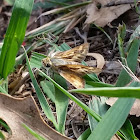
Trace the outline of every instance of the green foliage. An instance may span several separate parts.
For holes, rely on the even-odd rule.
[[[41,106],[45,114],[48,118],[48,119],[52,121],[56,129],[57,129],[57,124],[54,116],[52,112],[46,99],[43,93],[38,84],[36,80],[33,72],[31,68],[30,63],[28,59],[27,54],[25,53],[27,65],[30,75],[32,82],[36,91],[37,96]]]
[[[129,140],[133,139],[131,140],[137,140],[139,139],[135,136],[134,132],[133,127],[130,121],[129,122],[128,118],[120,130],[122,134],[127,138],[125,139],[131,139]]]
[[[124,63],[125,59],[124,61],[125,56],[124,47],[124,41],[126,33],[126,27],[124,23],[122,24],[124,25],[119,25],[118,30],[118,47],[120,52],[120,56],[123,64],[126,64]]]
[[[24,124],[23,123],[23,127],[32,135],[38,140],[45,140],[45,138],[44,138],[38,134],[26,125]]]
[[[26,0],[16,0],[14,5],[12,15],[10,21],[5,37],[0,58],[0,74],[1,78],[6,78],[11,71],[12,71],[15,64],[15,59],[19,49],[24,39],[26,29],[30,14],[32,10],[32,6],[34,1],[32,0],[24,1]]]
[[[123,99],[124,98],[117,100],[115,104],[111,107],[103,117],[101,121],[99,122],[97,126],[88,138],[87,140],[110,140],[112,137],[123,124],[125,121],[132,106],[135,100],[136,99],[127,99],[129,98]]]
[[[4,128],[7,132],[7,133],[11,134],[11,132],[12,132],[10,128],[6,123],[6,122],[1,119],[0,120],[0,126],[4,127]],[[1,140],[5,140],[6,139],[1,130],[0,131],[0,138]]]
[[[1,140],[5,140],[5,137],[1,131],[0,132],[0,138]]]

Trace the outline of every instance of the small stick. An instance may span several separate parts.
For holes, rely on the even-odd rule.
[[[121,5],[126,4],[134,4],[135,2],[139,3],[140,1],[138,0],[122,0],[124,1],[120,0],[118,1],[114,1],[110,2],[103,6],[104,7],[109,7]]]

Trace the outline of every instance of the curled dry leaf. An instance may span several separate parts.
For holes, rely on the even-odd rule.
[[[0,118],[4,120],[7,123],[10,128],[12,132],[12,136],[7,139],[10,140],[36,140],[23,126],[23,124],[25,124],[41,136],[48,140],[70,140],[70,139],[60,134],[47,125],[43,120],[39,114],[39,111],[37,106],[34,100],[31,96],[23,99],[18,98],[14,98],[10,96],[0,93]]]
[[[88,53],[87,56],[91,56],[95,58],[97,61],[97,68],[102,69],[105,64],[105,62],[104,58],[101,54],[97,53]]]
[[[105,5],[112,1],[113,0],[94,0],[93,3],[87,6],[87,18],[85,22],[85,24],[89,24],[94,22],[97,25],[103,27],[114,20],[115,19],[117,18],[125,12],[130,9],[131,9],[131,8],[130,4],[118,5],[119,6],[104,7],[104,5]],[[100,5],[101,7],[102,8],[98,8],[98,6],[96,5]]]
[[[136,115],[136,117],[139,117],[140,115],[140,99],[136,99],[130,111],[130,115]],[[118,98],[110,98],[106,101],[106,105],[107,104],[111,106],[116,102]]]

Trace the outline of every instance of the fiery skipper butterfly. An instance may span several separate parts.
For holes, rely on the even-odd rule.
[[[89,44],[87,43],[85,43],[81,45],[66,51],[62,52],[56,52],[52,54],[49,54],[48,57],[44,58],[42,61],[45,66],[49,65],[51,67],[56,71],[69,82],[75,87],[78,88],[84,88],[85,81],[84,80],[82,77],[83,75],[91,73],[100,73],[101,71],[101,69],[93,67],[85,66],[80,63],[85,59],[85,58],[89,50]]]

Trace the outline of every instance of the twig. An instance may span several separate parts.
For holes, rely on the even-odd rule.
[[[126,4],[135,4],[133,3],[137,2],[139,3],[140,1],[138,0],[122,0],[124,1],[120,0],[118,1],[114,1],[110,2],[103,6],[104,7],[109,7],[121,5]]]

